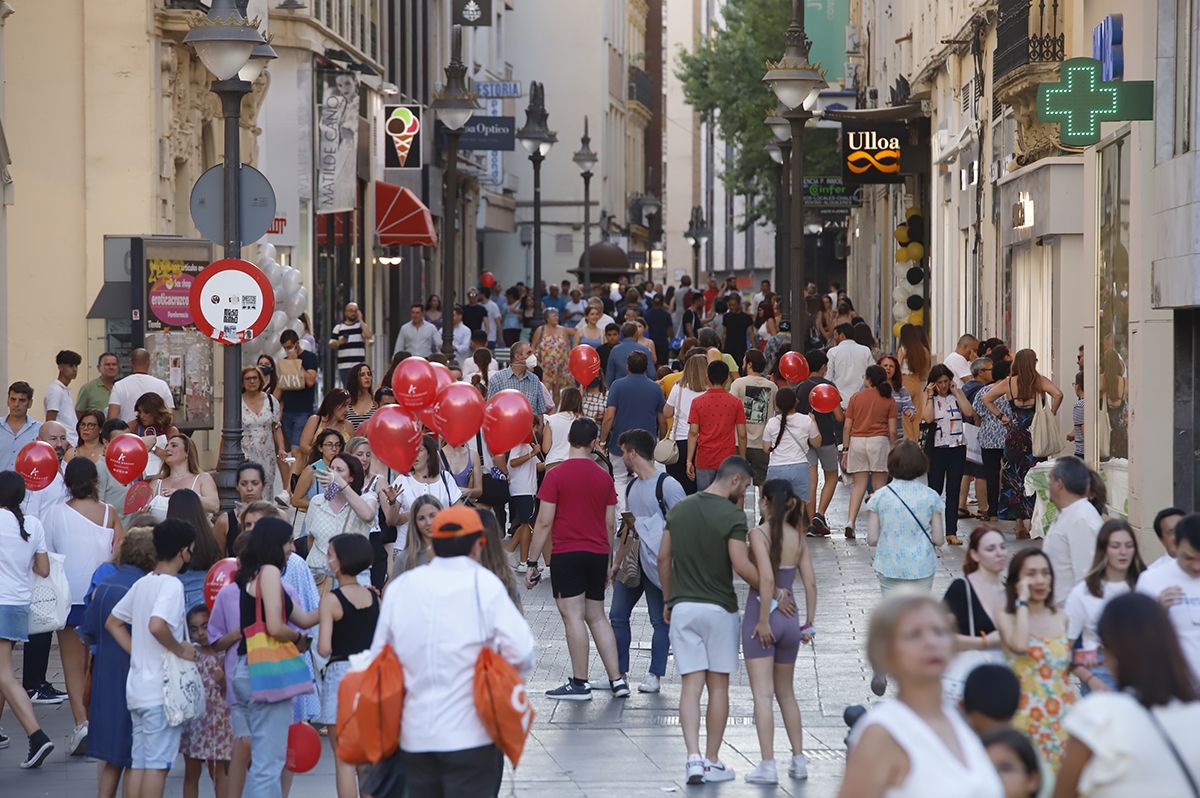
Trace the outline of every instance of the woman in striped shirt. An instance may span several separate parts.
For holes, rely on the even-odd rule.
[[[372,390],[373,384],[373,373],[371,367],[364,363],[353,368],[350,372],[346,387],[350,397],[350,408],[346,416],[356,432],[363,423],[372,417],[378,408],[373,398]]]

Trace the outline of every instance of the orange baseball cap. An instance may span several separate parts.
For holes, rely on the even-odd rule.
[[[432,537],[438,539],[449,539],[458,538],[484,532],[484,527],[478,512],[472,508],[461,505],[456,505],[440,511],[436,515],[433,522]]]

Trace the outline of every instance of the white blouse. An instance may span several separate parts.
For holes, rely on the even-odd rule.
[[[1081,634],[1083,637],[1083,649],[1089,651],[1098,650],[1100,643],[1097,632],[1097,623],[1104,608],[1109,601],[1116,597],[1130,592],[1129,586],[1125,581],[1115,582],[1103,581],[1103,597],[1096,597],[1089,591],[1086,582],[1080,582],[1074,586],[1067,598],[1065,608],[1068,624],[1068,637],[1072,644]]]
[[[671,427],[671,440],[684,441],[688,440],[690,407],[694,399],[701,396],[703,392],[694,391],[677,383],[671,390],[666,404],[674,408],[674,415],[668,423]]]

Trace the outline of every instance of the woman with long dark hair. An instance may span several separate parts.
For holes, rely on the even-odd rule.
[[[766,523],[751,530],[748,538],[751,558],[758,570],[759,582],[750,591],[741,628],[742,648],[754,700],[754,715],[761,756],[760,764],[745,779],[751,783],[777,783],[778,777],[774,756],[774,723],[773,703],[778,703],[791,748],[789,774],[795,778],[807,778],[807,762],[802,752],[802,725],[800,709],[793,690],[795,664],[800,645],[812,641],[817,598],[815,575],[802,531],[804,521],[803,502],[788,480],[768,478],[762,487],[759,510]],[[801,625],[798,616],[785,614],[771,605],[778,589],[790,591],[798,574],[805,590],[805,623]]]
[[[247,661],[246,639],[259,616],[265,622],[267,634],[277,641],[295,643],[302,652],[308,649],[310,638],[288,625],[288,621],[302,628],[310,628],[319,621],[318,612],[298,609],[283,588],[281,575],[292,549],[292,528],[279,518],[265,517],[258,520],[246,537],[235,578],[239,593],[239,614],[242,637],[237,646],[237,660],[233,675],[233,692],[237,709],[248,722],[253,755],[245,785],[245,795],[255,798],[279,798],[281,794],[281,775],[286,759],[288,728],[292,722],[292,699],[272,702],[257,701],[253,698]]]
[[[822,439],[813,415],[797,412],[797,394],[792,388],[780,388],[775,394],[775,402],[778,413],[770,418],[765,424],[762,435],[762,448],[768,455],[767,480],[780,479],[788,482],[802,504],[810,493],[808,455],[810,447],[821,447]]]
[[[367,364],[363,363],[351,369],[347,385],[350,403],[347,419],[351,424],[356,432],[360,426],[370,419],[378,408],[373,396],[373,373],[371,367]]]
[[[226,555],[213,532],[211,524],[198,495],[193,491],[185,489],[173,492],[168,503],[167,518],[186,521],[194,531],[192,554],[188,569],[179,575],[185,590],[185,608],[190,608],[202,602],[205,578],[209,569]]]
[[[345,449],[346,438],[337,429],[327,428],[318,433],[315,439],[305,467],[298,477],[296,484],[291,493],[291,505],[298,510],[307,511],[311,500],[319,490],[323,490],[330,482],[329,470],[334,457],[342,453]]]
[[[1006,601],[1003,578],[1008,566],[1008,552],[1004,534],[993,527],[983,525],[975,528],[969,536],[963,562],[963,575],[952,581],[942,600],[952,614],[957,628],[956,648],[960,655],[948,670],[943,688],[954,701],[961,697],[961,691],[970,668],[985,661],[1001,661],[1003,657],[1000,637],[994,621],[1003,611]]]
[[[370,529],[376,520],[378,508],[376,493],[364,491],[365,472],[359,459],[347,451],[333,457],[329,467],[330,480],[325,489],[310,500],[306,522],[310,540],[310,547],[306,561],[322,594],[328,593],[332,586],[326,560],[330,540],[340,534],[352,534],[369,537]]]
[[[1065,726],[1067,737],[1065,753],[1056,783],[1055,798],[1118,796],[1184,796],[1196,794],[1196,780],[1200,778],[1200,740],[1195,733],[1200,723],[1200,698],[1169,615],[1152,597],[1129,593],[1110,600],[1100,617],[1097,629],[1109,669],[1113,670],[1117,691],[1094,693],[1081,701],[1066,718]]]
[[[316,436],[325,429],[334,429],[341,433],[344,442],[354,435],[355,429],[348,417],[351,401],[349,392],[343,388],[333,388],[326,393],[316,413],[309,418],[304,427],[300,440],[300,450],[303,458],[308,459]]]
[[[262,375],[264,382],[264,392],[273,396],[277,401],[281,400],[281,392],[278,383],[279,378],[277,365],[275,360],[271,355],[263,354],[256,359],[256,366]]]
[[[906,420],[904,427],[905,437],[916,441],[919,435],[919,421],[923,412],[925,384],[928,380],[932,359],[924,327],[911,324],[905,324],[901,326],[899,342],[896,353],[902,384],[912,398],[916,415],[916,419]]]
[[[431,294],[424,305],[424,312],[425,320],[432,324],[440,330],[441,329],[444,317],[441,297],[436,294]]]
[[[897,438],[897,406],[885,371],[879,364],[866,367],[862,390],[857,391],[850,399],[845,414],[842,454],[843,470],[852,476],[853,481],[845,537],[852,540],[856,538],[855,525],[869,479],[877,491],[886,484],[888,479],[888,455]]]
[[[44,531],[39,520],[33,517],[26,518],[20,508],[26,493],[24,479],[14,471],[0,471],[0,695],[12,708],[14,714],[28,736],[28,756],[19,764],[23,768],[39,767],[54,749],[54,744],[41,728],[29,697],[15,676],[13,653],[16,643],[28,643],[28,634],[31,593],[31,574],[48,577],[50,570]]]
[[[1105,607],[1112,599],[1135,590],[1139,575],[1147,569],[1139,553],[1136,535],[1128,522],[1122,519],[1113,519],[1104,523],[1098,532],[1092,565],[1081,582],[1073,587],[1065,603],[1069,638],[1075,647],[1072,672],[1079,679],[1083,696],[1095,691],[1108,691],[1116,688],[1116,681],[1106,664],[1097,629],[1099,619]]]
[[[1036,462],[1032,452],[1032,439],[1030,429],[1035,411],[1047,394],[1051,397],[1051,410],[1056,414],[1063,399],[1061,389],[1037,371],[1038,355],[1030,348],[1018,351],[1013,361],[1010,376],[990,387],[984,395],[984,404],[988,412],[998,419],[1006,429],[998,513],[1000,520],[1016,520],[1015,532],[1018,539],[1029,539],[1028,521],[1032,515],[1034,497],[1025,495],[1024,478]],[[1009,401],[1008,414],[995,404],[999,397],[1007,397]]]
[[[1006,583],[1006,610],[995,620],[1012,668],[1021,683],[1022,700],[1012,726],[1028,735],[1052,769],[1057,770],[1062,756],[1065,737],[1062,721],[1076,700],[1076,692],[1069,678],[1072,656],[1065,614],[1056,610],[1055,604],[1053,567],[1044,553],[1035,547],[1018,551],[1010,563]]]
[[[957,534],[959,499],[966,462],[966,444],[964,421],[975,418],[972,406],[956,382],[950,369],[942,363],[931,368],[925,399],[922,420],[935,426],[931,448],[928,452],[930,463],[928,484],[935,491],[945,496],[946,510],[945,516],[947,540],[951,545],[962,545]]]
[[[904,384],[898,359],[895,355],[885,353],[878,360],[878,364],[884,368],[893,390],[893,396],[896,400],[898,413],[898,423],[904,431],[904,437],[916,441],[916,436],[909,436],[908,431],[909,426],[919,428],[919,418],[914,399]]]

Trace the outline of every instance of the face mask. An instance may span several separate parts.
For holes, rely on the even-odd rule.
[[[536,355],[529,355],[525,361],[525,366],[529,369],[536,368],[538,364],[538,360]]]
[[[269,376],[273,373],[274,369],[272,367],[265,365],[258,367],[261,373],[265,376]]]

